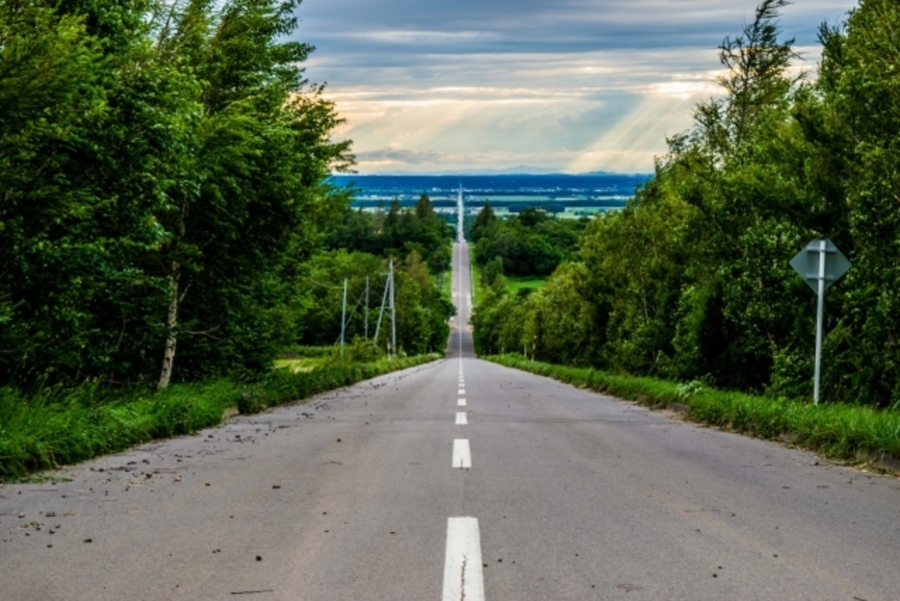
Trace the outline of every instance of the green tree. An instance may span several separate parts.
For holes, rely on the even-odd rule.
[[[270,363],[284,341],[269,309],[279,302],[276,280],[280,257],[290,249],[308,214],[323,213],[318,206],[337,199],[322,182],[331,170],[349,166],[348,143],[332,143],[327,135],[340,122],[331,103],[322,99],[322,87],[307,87],[301,66],[312,47],[280,39],[295,29],[294,2],[278,3],[268,0],[236,0],[226,3],[216,21],[208,18],[204,0],[198,0],[186,10],[180,27],[170,34],[175,43],[183,43],[193,68],[205,84],[200,98],[204,115],[197,128],[195,160],[191,165],[193,186],[173,199],[163,218],[173,236],[165,251],[169,286],[165,349],[159,387],[169,384],[179,333],[191,334],[182,353],[187,378],[218,374],[235,369],[257,370]]]

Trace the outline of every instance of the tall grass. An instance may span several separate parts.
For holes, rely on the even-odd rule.
[[[788,439],[795,445],[819,452],[825,456],[842,459],[855,459],[860,453],[900,457],[900,411],[875,409],[871,407],[842,404],[815,405],[797,400],[777,399],[709,388],[698,382],[683,384],[651,378],[612,374],[587,368],[579,368],[529,361],[518,355],[484,357],[503,365],[546,376],[581,387],[635,401],[651,407],[664,407],[671,403],[681,403],[689,406],[688,419],[713,425],[766,439]]]
[[[438,359],[442,355],[432,354],[413,357],[362,363],[329,363],[308,372],[296,373],[286,369],[274,370],[253,383],[225,379],[196,384],[175,384],[158,393],[139,390],[125,391],[114,397],[109,391],[89,384],[70,390],[46,389],[30,395],[25,395],[11,388],[0,388],[0,480],[20,477],[30,472],[78,462],[155,439],[192,433],[221,422],[227,409],[236,408],[242,413],[253,413],[278,405],[296,401],[380,375]]]

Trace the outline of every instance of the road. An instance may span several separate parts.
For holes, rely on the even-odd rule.
[[[352,600],[707,600],[900,600],[900,481],[823,461],[813,454],[688,423],[669,415],[475,359],[467,324],[470,299],[466,245],[454,247],[454,297],[461,313],[454,322],[447,359],[317,397],[310,403],[237,418],[194,436],[158,442],[56,472],[67,482],[2,486],[0,493],[0,596],[4,600],[241,599],[323,601]]]

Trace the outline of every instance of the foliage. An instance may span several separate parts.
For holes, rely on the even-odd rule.
[[[596,217],[584,230],[572,263],[562,263],[543,289],[529,295],[514,312],[508,293],[483,298],[474,316],[479,353],[533,345],[536,358],[688,382],[698,380],[723,388],[802,399],[811,397],[815,330],[815,297],[788,262],[811,238],[830,237],[854,265],[826,297],[822,387],[825,398],[888,407],[900,404],[900,274],[895,257],[900,250],[900,147],[896,133],[900,124],[900,54],[900,10],[890,0],[863,0],[841,26],[822,26],[823,59],[814,82],[792,74],[793,40],[782,40],[777,20],[783,0],[765,0],[738,35],[726,38],[720,47],[722,96],[697,104],[693,129],[668,140],[669,152],[658,160],[655,175],[620,212]],[[473,227],[482,264],[489,258],[482,243],[501,222],[485,212]],[[570,247],[560,242],[555,252],[566,253]]]
[[[490,204],[486,203],[476,218],[470,230],[470,239],[474,244],[474,257],[477,264],[483,267],[500,259],[503,273],[516,276],[547,276],[564,260],[570,258],[577,247],[578,237],[587,224],[587,219],[572,220],[556,218],[539,209],[529,208],[508,219],[497,219]]]
[[[354,210],[348,207],[344,211],[340,224],[330,231],[325,246],[330,249],[344,249],[400,259],[415,251],[424,259],[432,273],[438,273],[448,268],[451,258],[451,242],[455,238],[453,228],[433,210],[430,198],[423,193],[413,209],[403,209],[399,201],[394,199],[387,211],[366,212],[362,209]]]
[[[286,320],[294,337],[293,343],[306,346],[336,345],[340,338],[343,300],[343,282],[346,278],[348,292],[345,339],[348,343],[355,338],[372,340],[379,327],[379,316],[384,302],[384,312],[381,318],[378,343],[381,348],[391,339],[389,297],[386,288],[389,259],[362,252],[352,252],[342,249],[318,253],[299,269]],[[448,320],[455,308],[442,294],[417,250],[412,250],[403,261],[394,262],[395,282],[396,331],[398,350],[412,354],[444,350],[449,332]],[[369,287],[368,300],[365,295],[367,279]]]
[[[161,364],[169,363],[159,384],[163,387],[172,375],[181,382],[233,372],[265,370],[290,337],[283,325],[290,292],[288,262],[305,259],[321,244],[323,230],[346,204],[347,194],[329,187],[326,176],[351,164],[348,142],[333,143],[328,137],[340,120],[320,87],[306,84],[301,65],[313,48],[285,38],[295,30],[297,1],[231,0],[216,4],[203,0],[165,2],[96,0],[53,3],[0,1],[0,264],[0,382],[30,386],[40,381],[73,385],[86,380],[115,384],[157,381]]]

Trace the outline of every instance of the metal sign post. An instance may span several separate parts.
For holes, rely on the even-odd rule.
[[[820,238],[819,243],[817,290],[817,316],[814,377],[814,404],[818,404],[820,396],[821,366],[821,357],[824,320],[825,269],[826,265],[826,241]]]
[[[817,316],[814,379],[814,403],[818,404],[820,396],[821,362],[824,314],[824,298],[826,290],[845,274],[851,265],[849,261],[829,239],[816,239],[811,242],[790,261],[790,265],[795,269],[817,295]]]

